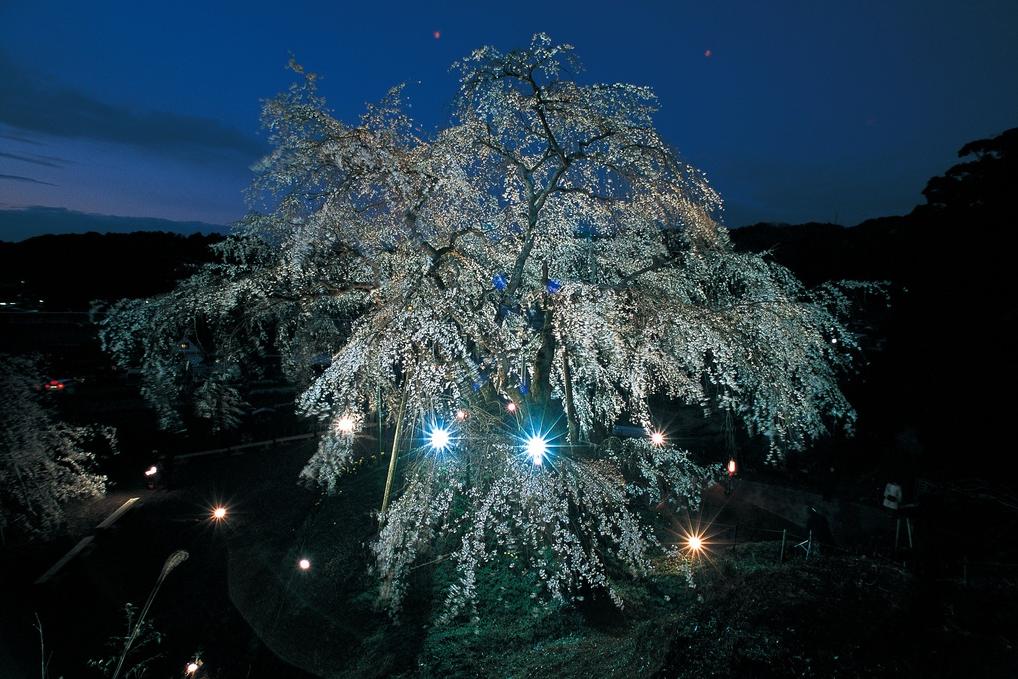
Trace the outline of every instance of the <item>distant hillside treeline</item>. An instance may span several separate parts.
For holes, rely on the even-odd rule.
[[[871,356],[852,397],[860,411],[860,430],[874,435],[873,425],[885,429],[879,445],[892,447],[907,467],[917,455],[925,458],[923,467],[943,470],[968,465],[962,475],[993,477],[1007,463],[1011,422],[1016,411],[1018,379],[1015,334],[1018,285],[1015,278],[1018,207],[1013,194],[1018,184],[1018,127],[993,138],[968,143],[958,154],[965,160],[929,182],[923,193],[928,201],[905,216],[874,219],[850,228],[829,224],[755,225],[731,231],[736,248],[756,252],[766,251],[808,283],[840,279],[886,280],[891,282],[891,306],[877,330],[886,340],[885,350]]]
[[[15,243],[0,242],[0,301],[17,301],[27,306],[51,310],[87,310],[92,300],[150,296],[170,290],[177,281],[192,274],[201,264],[213,260],[209,245],[222,240],[223,236],[195,234],[189,236],[157,231],[140,231],[133,233],[94,233],[39,236]]]

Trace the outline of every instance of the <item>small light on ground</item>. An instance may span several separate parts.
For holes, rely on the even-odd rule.
[[[467,416],[467,414],[465,410],[460,409],[456,411],[455,416],[456,420],[461,421],[465,420]]]
[[[687,547],[691,553],[696,554],[700,552],[703,548],[703,541],[701,537],[697,535],[692,535],[687,537]]]
[[[301,570],[306,571],[310,569],[311,565],[310,561],[305,558],[299,559],[298,565]]]
[[[145,476],[154,476],[158,471],[157,466],[153,465],[144,472]]]
[[[729,475],[735,475],[737,468],[736,462],[734,459],[730,459],[728,463],[727,468]]]
[[[186,667],[186,674],[192,675],[196,673],[200,666],[197,662],[190,662]]]
[[[218,506],[213,509],[212,518],[217,521],[221,521],[225,519],[227,512],[226,508],[222,506]]]
[[[517,407],[515,403],[510,401],[507,405],[506,407],[509,412],[515,412],[517,408]]]
[[[665,437],[663,433],[659,431],[655,431],[651,433],[651,441],[653,445],[658,446],[662,446],[665,441]]]

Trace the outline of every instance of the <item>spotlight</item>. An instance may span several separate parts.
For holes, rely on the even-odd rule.
[[[338,432],[345,435],[353,434],[354,428],[354,421],[350,416],[345,415],[336,422],[335,427]]]
[[[227,512],[226,508],[223,506],[216,506],[212,512],[212,518],[216,521],[221,521],[225,519]]]
[[[531,435],[526,443],[526,452],[535,466],[541,466],[547,451],[547,442],[541,435]]]
[[[513,413],[516,411],[517,407],[515,403],[511,401],[507,404],[506,408],[509,412]]]
[[[150,477],[156,475],[158,472],[158,468],[154,465],[153,465],[144,472],[145,476]]]
[[[301,558],[298,563],[298,567],[303,571],[307,571],[310,569],[311,565],[310,561],[306,558]]]
[[[665,437],[663,433],[659,431],[652,432],[650,437],[651,441],[654,446],[662,446],[665,441]]]
[[[737,466],[734,458],[729,460],[727,467],[727,470],[730,476],[734,476],[737,470]]]
[[[694,534],[686,537],[686,546],[691,554],[696,555],[702,551],[704,547],[704,543],[702,537]]]
[[[447,429],[440,427],[435,427],[430,434],[430,445],[437,451],[441,451],[450,444],[450,434]]]
[[[185,669],[186,674],[190,675],[194,675],[200,667],[201,665],[200,661],[193,661],[188,663]]]

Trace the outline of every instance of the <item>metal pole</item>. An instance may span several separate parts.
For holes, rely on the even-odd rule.
[[[779,564],[783,563],[783,559],[785,548],[786,537],[787,529],[783,529],[782,532],[781,546],[780,547]]]
[[[398,450],[404,417],[407,394],[407,389],[404,385],[404,390],[397,419],[394,436],[391,455],[381,510],[383,517],[389,505],[391,490],[394,478],[397,460]]]

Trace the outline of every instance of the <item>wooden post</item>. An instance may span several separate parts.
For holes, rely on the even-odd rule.
[[[394,479],[403,421],[404,417],[407,394],[407,388],[405,385],[396,424],[391,454],[386,483],[381,510],[381,514],[384,515],[388,509],[392,485]]]

